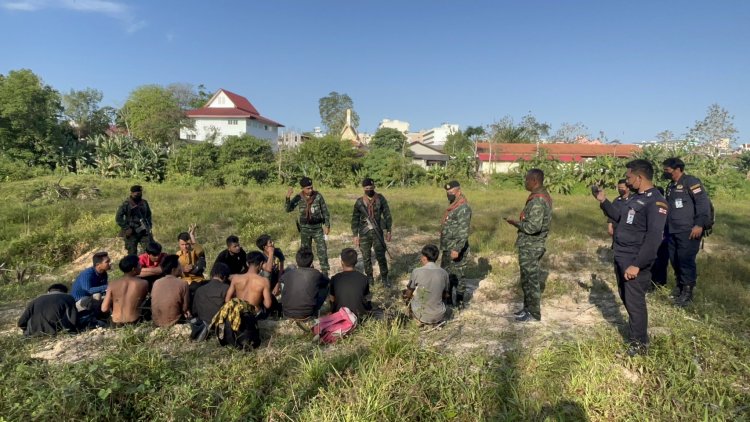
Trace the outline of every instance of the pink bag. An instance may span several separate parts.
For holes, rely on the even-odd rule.
[[[346,307],[342,307],[340,310],[332,314],[319,318],[311,329],[315,335],[314,339],[324,343],[333,343],[353,330],[357,324],[357,316]]]

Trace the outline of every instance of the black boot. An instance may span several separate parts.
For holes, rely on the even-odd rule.
[[[684,286],[680,295],[675,301],[675,305],[679,307],[684,307],[688,305],[692,302],[693,298],[693,286],[686,285]]]
[[[676,299],[680,297],[683,289],[681,285],[679,284],[677,284],[673,289],[670,294],[670,298]]]
[[[464,302],[463,294],[456,293],[455,296],[455,301],[453,305],[458,308],[461,309],[463,308]]]

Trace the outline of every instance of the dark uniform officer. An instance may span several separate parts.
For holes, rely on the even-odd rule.
[[[138,185],[133,185],[130,190],[130,196],[119,208],[116,214],[116,222],[121,229],[121,235],[124,239],[126,248],[129,255],[138,255],[137,250],[138,243],[144,251],[152,239],[151,235],[152,223],[152,214],[148,202],[142,198],[142,187]]]
[[[669,158],[663,162],[663,178],[670,181],[666,191],[666,197],[671,210],[668,220],[668,227],[669,257],[675,273],[676,286],[672,294],[676,297],[675,304],[679,306],[685,306],[692,302],[693,292],[697,280],[696,257],[699,250],[704,228],[709,224],[710,214],[710,202],[704,186],[698,178],[684,173],[684,162],[678,158]]]
[[[653,167],[647,160],[634,160],[626,164],[627,169],[627,184],[638,191],[619,212],[606,197],[604,191],[599,191],[595,197],[601,202],[601,209],[617,224],[614,236],[615,273],[617,278],[619,294],[629,315],[630,335],[631,344],[627,353],[631,356],[646,353],[649,341],[647,332],[648,320],[645,293],[651,281],[650,269],[655,259],[661,241],[668,212],[668,206],[665,199],[653,185]]]
[[[386,242],[391,240],[392,218],[388,202],[384,196],[376,192],[373,180],[369,178],[365,178],[362,183],[365,195],[358,198],[355,202],[353,210],[351,224],[355,245],[359,246],[362,253],[364,267],[369,283],[373,283],[373,273],[372,252],[373,248],[380,270],[380,279],[386,286],[388,282],[388,263],[386,257]]]

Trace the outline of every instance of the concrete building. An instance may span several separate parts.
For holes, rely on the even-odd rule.
[[[409,132],[410,124],[404,121],[387,119],[383,119],[378,126],[378,129],[385,128],[390,128],[395,129],[405,134]]]
[[[455,124],[451,124],[443,123],[441,126],[427,130],[423,133],[421,141],[423,144],[430,145],[444,145],[446,141],[448,136],[459,131],[459,125]]]
[[[412,154],[412,163],[420,166],[426,169],[433,166],[445,166],[450,158],[441,151],[435,147],[418,142],[413,142],[409,144],[409,149]]]
[[[277,149],[278,128],[285,126],[259,114],[256,108],[244,97],[220,88],[203,107],[187,111],[186,115],[192,120],[194,128],[180,128],[180,139],[195,141],[201,141],[212,140],[220,145],[226,136],[247,134],[260,139],[268,140],[274,149]]]

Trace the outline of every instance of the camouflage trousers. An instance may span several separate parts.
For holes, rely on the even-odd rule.
[[[327,274],[330,269],[327,253],[327,248],[322,225],[300,225],[300,230],[301,246],[306,246],[312,248],[312,242],[315,241],[316,246],[315,253],[319,261],[320,271]]]
[[[386,257],[386,251],[381,242],[377,237],[373,230],[371,230],[365,234],[360,234],[360,248],[362,255],[365,272],[369,280],[373,280],[373,273],[372,250],[374,249],[376,259],[380,269],[380,277],[383,282],[387,282],[388,270],[388,263]]]
[[[451,251],[441,251],[441,267],[449,273],[449,277],[451,288],[456,285],[456,294],[461,295],[465,295],[466,287],[464,274],[468,261],[468,257],[471,249],[467,246],[459,255],[459,259],[455,261],[451,259]]]
[[[518,255],[520,270],[520,279],[524,297],[524,308],[533,316],[538,319],[541,319],[541,293],[544,289],[540,262],[545,252],[544,246],[534,246],[532,247],[518,247]]]
[[[124,237],[125,247],[127,249],[128,255],[138,255],[138,245],[140,244],[141,248],[141,252],[145,252],[146,247],[151,240],[150,234],[144,234],[140,235],[135,233],[130,236]]]

